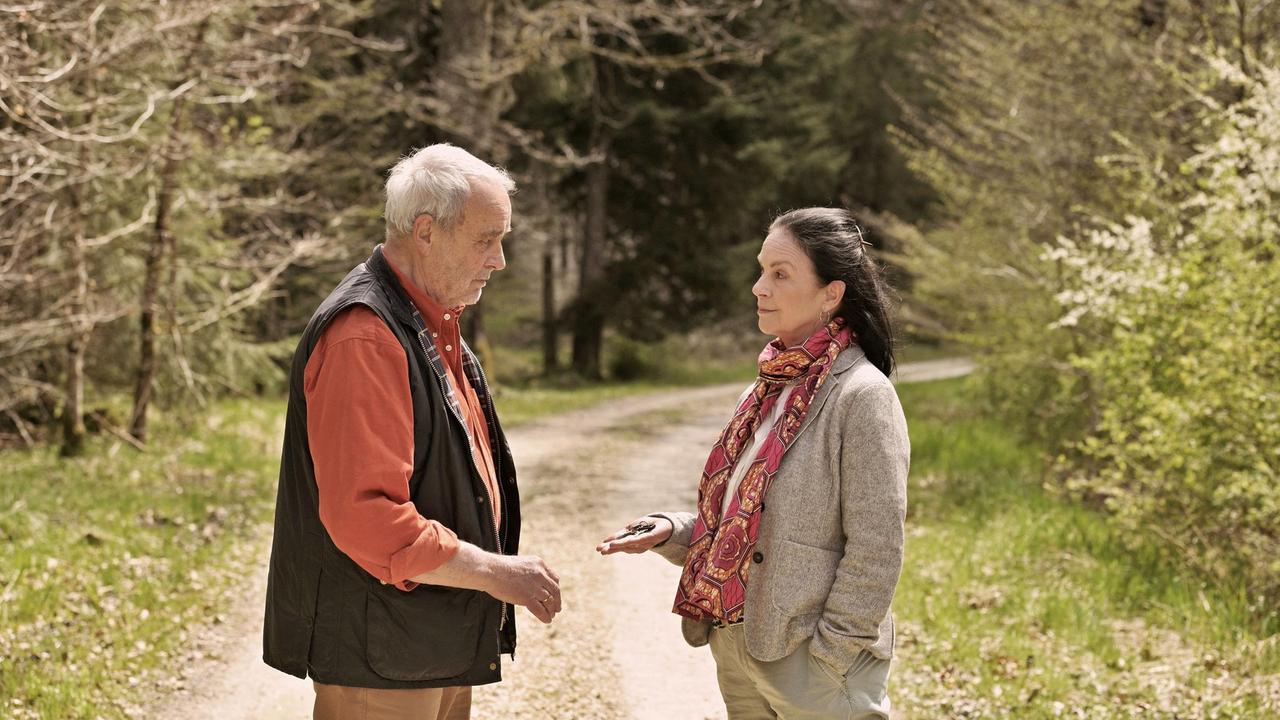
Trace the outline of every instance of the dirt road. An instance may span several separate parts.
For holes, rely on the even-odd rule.
[[[598,720],[660,718],[724,718],[709,652],[685,646],[670,607],[679,569],[652,555],[599,557],[594,551],[595,542],[620,524],[652,510],[693,508],[701,464],[744,384],[650,394],[552,417],[514,430],[509,437],[519,468],[524,520],[522,551],[542,555],[561,575],[565,612],[549,627],[520,610],[520,643],[514,663],[504,658],[504,683],[476,688],[474,717]],[[174,670],[187,678],[144,717],[178,720],[304,720],[311,716],[311,684],[269,669],[260,661],[261,611],[265,585],[265,541],[262,568],[245,589],[244,600],[203,641],[211,659],[197,667]],[[964,375],[972,366],[958,359],[902,366],[898,379],[908,382]]]

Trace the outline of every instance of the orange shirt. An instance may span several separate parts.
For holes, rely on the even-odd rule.
[[[473,459],[492,501],[495,523],[501,523],[501,505],[487,420],[477,394],[467,378],[462,366],[463,358],[461,344],[459,317],[464,308],[460,306],[446,309],[411,283],[409,279],[388,261],[388,265],[395,274],[424,320],[444,364],[449,385],[453,390],[471,439]]]
[[[371,309],[359,305],[339,314],[323,332],[306,364],[303,386],[308,408],[308,436],[318,489],[320,518],[336,546],[372,575],[407,592],[417,585],[407,579],[435,569],[457,553],[457,535],[443,524],[420,515],[409,497],[408,484],[413,468],[414,440],[407,357],[393,333]],[[445,309],[411,284],[406,277],[391,266],[432,333],[470,435],[475,464],[490,493],[496,521],[500,522],[500,500],[487,423],[477,396],[463,372],[457,315],[461,308]]]

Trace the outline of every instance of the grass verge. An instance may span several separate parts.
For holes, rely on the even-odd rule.
[[[165,683],[168,665],[187,661],[187,632],[220,618],[252,557],[248,557],[272,511],[283,403],[260,401],[221,402],[193,428],[156,422],[151,452],[139,453],[113,439],[94,438],[84,459],[59,459],[55,448],[5,452],[0,480],[0,699],[0,716],[18,718],[113,718],[137,715],[134,703],[144,690]]]
[[[1280,659],[1275,636],[1275,609],[1254,606],[1239,588],[1209,585],[1193,574],[1165,563],[1154,539],[1146,546],[1125,545],[1100,514],[1059,500],[1042,488],[1042,462],[1037,449],[1022,444],[999,423],[975,415],[963,381],[952,380],[901,387],[913,443],[907,562],[895,607],[900,626],[893,689],[896,706],[909,718],[1017,717],[1270,718],[1280,713]]]
[[[682,387],[702,386],[734,382],[746,386],[756,374],[755,356],[738,351],[724,351],[719,354],[679,353],[676,345],[669,342],[658,346],[643,346],[633,343],[617,343],[623,347],[618,353],[629,358],[623,365],[630,369],[635,375],[601,382],[585,382],[570,374],[548,377],[532,377],[516,383],[497,383],[495,399],[504,427],[511,428],[539,417],[587,407],[625,397]]]

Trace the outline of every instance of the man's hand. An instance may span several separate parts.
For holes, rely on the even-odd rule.
[[[542,622],[549,623],[562,609],[558,575],[539,557],[526,555],[508,556],[487,552],[469,543],[460,541],[457,553],[437,569],[411,578],[414,582],[478,590],[486,593],[501,601],[525,607]]]
[[[643,517],[633,521],[624,528],[604,539],[595,549],[601,554],[606,555],[620,552],[633,553],[641,553],[647,551],[669,539],[673,531],[672,521],[662,517]]]
[[[483,590],[497,599],[526,608],[543,623],[549,623],[562,609],[558,575],[538,556],[514,556],[502,556],[494,564],[489,582]]]

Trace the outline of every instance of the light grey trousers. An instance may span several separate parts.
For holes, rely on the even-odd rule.
[[[891,661],[878,659],[865,650],[859,654],[849,672],[841,678],[837,670],[809,654],[809,641],[805,641],[796,651],[778,661],[762,662],[751,657],[746,648],[744,625],[739,624],[711,630],[710,647],[716,663],[718,681],[730,720],[843,720],[888,719],[891,711],[886,689]]]

